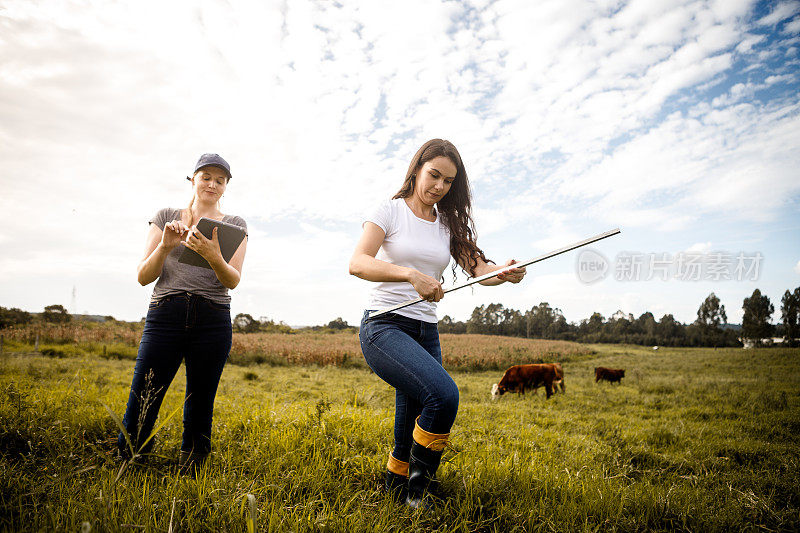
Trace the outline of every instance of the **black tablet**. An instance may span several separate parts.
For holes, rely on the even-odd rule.
[[[216,220],[203,217],[198,221],[196,228],[208,239],[212,239],[212,232],[214,227],[218,227],[218,238],[222,255],[227,264],[230,260],[246,235],[245,230],[239,226]],[[178,261],[187,264],[205,268],[211,269],[210,264],[198,253],[188,248],[184,247]]]

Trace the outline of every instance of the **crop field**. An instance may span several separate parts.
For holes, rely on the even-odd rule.
[[[165,398],[153,456],[124,469],[114,459],[117,426],[106,408],[122,416],[134,364],[128,355],[109,356],[116,342],[120,353],[131,341],[111,336],[59,343],[41,338],[44,355],[31,353],[28,339],[6,337],[5,352],[0,358],[0,531],[557,531],[798,531],[800,520],[800,349],[651,349],[618,345],[586,345],[480,336],[442,336],[446,360],[461,391],[461,406],[439,475],[439,498],[434,509],[419,513],[394,503],[378,489],[391,445],[394,392],[362,364],[353,334],[332,335],[244,336],[223,375],[216,403],[212,456],[195,479],[179,475],[176,462],[180,439],[184,378],[180,372]],[[545,394],[506,395],[492,402],[489,392],[508,361],[561,360],[567,391],[545,401]],[[594,366],[626,368],[621,385],[594,384]],[[255,355],[268,353],[268,342],[289,350],[279,359],[255,360]],[[340,353],[322,362],[319,356]]]
[[[306,332],[298,334],[262,333],[234,333],[229,362],[240,366],[257,365],[285,366],[290,365],[327,365],[368,368],[361,354],[357,333],[349,331],[341,332]],[[135,359],[142,328],[142,324],[113,322],[104,324],[84,322],[58,325],[32,325],[2,330],[12,351],[33,351],[37,337],[40,341],[39,351],[56,357],[97,354],[109,358]],[[441,336],[444,363],[447,368],[461,370],[504,369],[513,364],[548,361],[568,361],[575,357],[592,353],[585,345],[572,342],[475,335],[456,335],[446,334]]]

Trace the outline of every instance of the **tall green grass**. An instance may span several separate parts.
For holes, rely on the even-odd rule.
[[[387,499],[378,489],[392,438],[394,391],[364,368],[229,366],[223,375],[215,408],[214,453],[195,478],[180,476],[176,462],[181,430],[181,416],[170,418],[156,436],[154,454],[143,464],[130,466],[117,481],[119,466],[114,460],[117,426],[102,405],[123,413],[134,362],[77,354],[62,358],[7,354],[0,361],[0,529],[18,531],[62,530],[123,531],[608,531],[676,530],[699,531],[761,530],[796,531],[800,526],[800,350],[662,349],[657,352],[629,346],[592,346],[585,355],[564,363],[567,392],[545,401],[544,394],[507,395],[493,402],[488,391],[502,372],[454,372],[462,403],[440,474],[442,499],[433,512],[416,513]],[[613,366],[627,369],[621,386],[593,383],[593,366]],[[184,377],[180,373],[167,395],[160,414],[164,418],[183,403]]]

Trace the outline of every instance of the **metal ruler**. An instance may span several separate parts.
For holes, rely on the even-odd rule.
[[[599,234],[595,236],[558,249],[530,260],[512,265],[507,266],[501,269],[497,270],[443,290],[445,294],[480,282],[494,277],[500,274],[514,269],[528,266],[575,249],[604,239],[620,233],[620,228],[615,229]],[[422,297],[417,298],[383,309],[371,312],[368,318],[374,318],[403,308],[424,301]]]

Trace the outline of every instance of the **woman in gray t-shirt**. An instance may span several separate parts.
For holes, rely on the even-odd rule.
[[[179,461],[184,472],[191,473],[209,454],[214,399],[223,368],[231,347],[232,333],[228,290],[236,287],[240,281],[247,241],[246,237],[227,263],[221,255],[216,229],[209,240],[195,228],[201,216],[248,228],[243,218],[220,213],[219,201],[231,178],[230,167],[218,154],[204,154],[199,158],[191,179],[193,195],[188,207],[183,209],[162,208],[150,221],[144,256],[138,267],[138,280],[143,286],[156,281],[139,347],[128,403],[123,422],[127,433],[121,432],[118,439],[120,455],[125,459],[148,453],[152,446],[151,434],[162,400],[182,361],[186,364],[186,397],[184,405],[183,434]],[[194,250],[207,260],[211,269],[180,263],[178,259],[184,247]]]

